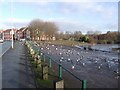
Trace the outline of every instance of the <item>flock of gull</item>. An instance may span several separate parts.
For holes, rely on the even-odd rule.
[[[72,69],[73,70],[81,70],[81,68],[85,68],[102,72],[106,72],[107,71],[111,72],[115,74],[115,78],[119,79],[119,64],[118,55],[114,54],[114,53],[97,51],[93,51],[85,50],[74,47],[70,47],[59,45],[43,44],[36,44],[38,45],[34,44],[37,46],[39,46],[40,50],[50,56],[53,56],[54,60],[55,60],[67,68],[68,67]]]

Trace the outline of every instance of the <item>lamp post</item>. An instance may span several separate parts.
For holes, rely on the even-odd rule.
[[[11,31],[12,32],[10,32],[12,36],[12,44],[11,43],[12,49],[14,45],[13,44],[14,44],[13,39],[13,33],[14,35],[13,27]]]
[[[13,47],[13,42],[14,44],[13,40],[13,36],[14,32],[12,28],[12,49]]]

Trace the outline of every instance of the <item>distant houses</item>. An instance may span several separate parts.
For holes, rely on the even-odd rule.
[[[23,27],[19,29],[15,29],[14,27],[13,31],[14,31],[13,37],[14,35],[14,40],[19,40],[23,39],[30,40],[39,40],[43,41],[48,40],[56,40],[55,36],[50,37],[44,34],[44,32],[42,32],[42,34],[40,36],[34,37],[31,36],[31,32],[29,31],[28,27]],[[7,29],[5,30],[0,30],[0,38],[6,40],[11,40],[12,38],[12,29]]]
[[[38,36],[35,37],[35,39],[33,37],[32,40],[38,40],[39,42],[39,40],[42,41],[47,41],[52,40],[56,40],[55,36],[49,37],[51,36],[46,35],[43,31],[42,34]]]
[[[30,32],[27,27],[22,27],[24,28],[20,28],[20,29],[16,31],[16,36],[17,40],[24,39],[30,40],[31,39],[30,36]]]
[[[11,40],[12,38],[12,29],[6,29],[8,30],[4,30],[2,33],[3,36],[2,36],[4,40]],[[17,30],[18,29],[13,29],[14,33],[14,36],[15,34]]]
[[[13,29],[14,34],[13,35],[14,40],[26,39],[30,39],[30,32],[27,27],[23,27],[25,28],[15,29]],[[7,29],[5,30],[0,30],[0,37],[5,40],[11,40],[12,38],[12,29]]]

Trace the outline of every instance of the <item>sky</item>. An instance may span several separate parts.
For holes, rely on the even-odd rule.
[[[74,2],[70,0],[28,0],[0,0],[0,29],[6,29],[14,27],[15,28],[22,28],[20,27],[28,26],[31,21],[35,19],[40,19],[44,21],[49,21],[53,22],[58,26],[59,30],[60,31],[64,32],[68,31],[72,32],[76,31],[80,31],[83,33],[87,33],[87,31],[102,31],[100,32],[105,33],[108,31],[118,31],[118,0],[106,0],[102,1],[98,0],[84,0],[84,2],[79,0],[74,0]]]

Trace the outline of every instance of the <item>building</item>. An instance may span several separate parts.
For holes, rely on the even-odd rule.
[[[6,40],[11,40],[12,38],[12,29],[6,29],[8,30],[4,30],[2,33],[3,35],[3,39]],[[14,31],[13,36],[15,40],[15,37],[14,37],[17,30],[18,29],[13,29],[13,33]]]
[[[24,39],[30,40],[30,32],[27,27],[22,27],[24,28],[20,28],[20,29],[16,31],[16,36],[17,40]]]

